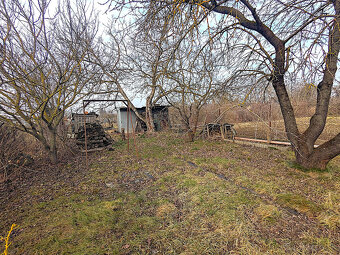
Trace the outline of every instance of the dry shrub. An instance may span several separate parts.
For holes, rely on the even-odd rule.
[[[40,167],[50,163],[48,156],[42,144],[34,137],[29,134],[19,131],[16,129],[0,123],[0,183],[8,183],[14,180],[23,174],[23,171],[33,172]],[[74,139],[68,138],[66,130],[61,127],[58,131],[57,144],[59,162],[68,162],[74,158],[79,152]]]
[[[58,159],[63,161],[67,161],[72,159],[75,156],[80,153],[78,146],[76,145],[76,141],[77,140],[66,137],[59,136],[57,141],[58,155]]]
[[[67,127],[60,125],[57,131],[57,139],[58,161],[63,162],[70,160],[80,152],[76,144],[76,140],[69,137],[68,138]],[[34,137],[28,134],[22,134],[25,140],[27,149],[24,153],[30,154],[35,160],[43,164],[50,164],[49,158],[46,151],[41,143]]]
[[[45,153],[44,149],[41,143],[34,137],[26,133],[20,133],[20,135],[24,141],[25,147],[23,150],[23,153],[31,155],[35,160],[37,160],[45,157]]]
[[[73,138],[71,138],[70,130],[71,130],[70,126],[64,124],[66,123],[62,122],[59,126],[57,132],[57,139],[58,159],[60,161],[66,161],[70,160],[80,152],[78,147],[76,144],[76,140]]]
[[[7,181],[12,174],[14,174],[15,170],[25,165],[32,163],[32,158],[23,152],[27,149],[25,140],[23,135],[16,130],[5,125],[0,126],[0,182]]]

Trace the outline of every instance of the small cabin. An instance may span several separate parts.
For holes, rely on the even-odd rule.
[[[128,116],[128,111],[127,107],[122,107],[118,109],[118,131],[122,133],[122,131],[131,133],[133,129],[131,128],[133,124],[134,131],[137,132],[146,131],[147,128],[145,123],[137,117],[134,111],[130,108],[130,120],[127,124]],[[155,129],[157,131],[165,130],[170,127],[169,115],[168,106],[163,106],[157,105],[152,107],[152,113],[154,121]],[[137,112],[142,116],[145,117],[146,107],[142,107],[140,108],[136,108]]]

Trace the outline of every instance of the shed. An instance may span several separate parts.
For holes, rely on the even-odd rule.
[[[79,127],[84,125],[84,117],[86,123],[93,123],[97,121],[97,119],[98,115],[94,112],[91,112],[87,114],[72,113],[72,117],[71,121],[72,125],[72,133],[77,133],[79,128]]]
[[[130,120],[129,125],[127,125],[128,115],[127,107],[120,107],[118,110],[117,118],[118,124],[118,131],[122,133],[124,128],[124,132],[128,132],[130,133],[132,132],[132,128],[131,121],[135,129],[137,125],[137,117],[135,113],[130,108]],[[131,120],[132,118],[132,122]],[[137,109],[138,111],[138,108]]]
[[[170,127],[169,115],[169,111],[168,110],[169,106],[163,106],[157,105],[152,107],[152,113],[154,121],[155,129],[156,131],[160,131],[166,129]],[[132,132],[132,131],[131,118],[129,124],[129,129],[128,131],[127,124],[127,118],[128,120],[127,111],[127,107],[121,107],[118,111],[118,131],[121,132],[123,128],[125,132]],[[131,110],[130,110],[133,126],[137,132],[140,131],[146,131],[146,124],[137,117],[135,113]],[[146,108],[147,107],[142,107],[140,108],[136,108],[136,109],[140,115],[145,116]]]

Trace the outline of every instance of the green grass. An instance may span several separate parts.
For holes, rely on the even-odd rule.
[[[203,157],[201,158],[195,159],[195,163],[203,167],[207,167],[212,166],[223,169],[236,165],[237,160],[225,158],[223,157]]]
[[[289,167],[298,169],[304,172],[317,172],[322,173],[329,172],[331,167],[329,165],[326,169],[314,168],[308,168],[308,169],[298,164],[296,161],[292,160],[291,161],[287,161],[287,163]]]
[[[276,199],[278,203],[296,210],[302,213],[306,213],[307,215],[314,216],[321,212],[323,208],[322,207],[300,195],[296,194],[286,193],[285,194],[281,194],[277,195]]]
[[[336,254],[339,241],[339,170],[337,166],[339,158],[335,159],[326,177],[323,173],[307,173],[283,163],[291,159],[290,152],[259,148],[246,147],[236,144],[201,140],[189,143],[167,134],[160,134],[153,136],[137,138],[140,157],[126,151],[126,144],[120,141],[114,151],[91,154],[91,169],[73,172],[76,166],[66,166],[62,171],[64,177],[58,181],[52,180],[48,183],[35,183],[28,189],[31,199],[22,203],[20,197],[12,200],[13,204],[21,204],[20,210],[13,207],[0,216],[0,220],[10,217],[10,221],[20,225],[20,230],[13,235],[13,243],[9,254],[205,254]],[[293,209],[305,217],[297,217],[286,208]],[[1,229],[5,232],[10,226],[0,223]],[[188,161],[194,162],[198,167],[190,165]],[[223,179],[220,175],[226,176],[227,180]]]

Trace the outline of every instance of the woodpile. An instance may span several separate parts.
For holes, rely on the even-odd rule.
[[[100,124],[96,123],[86,123],[87,148],[88,150],[93,149],[106,147],[110,145],[114,142],[110,135],[106,134],[103,128]],[[82,127],[79,127],[78,132],[76,135],[76,144],[83,149],[85,149],[85,131],[84,126],[80,126]]]

